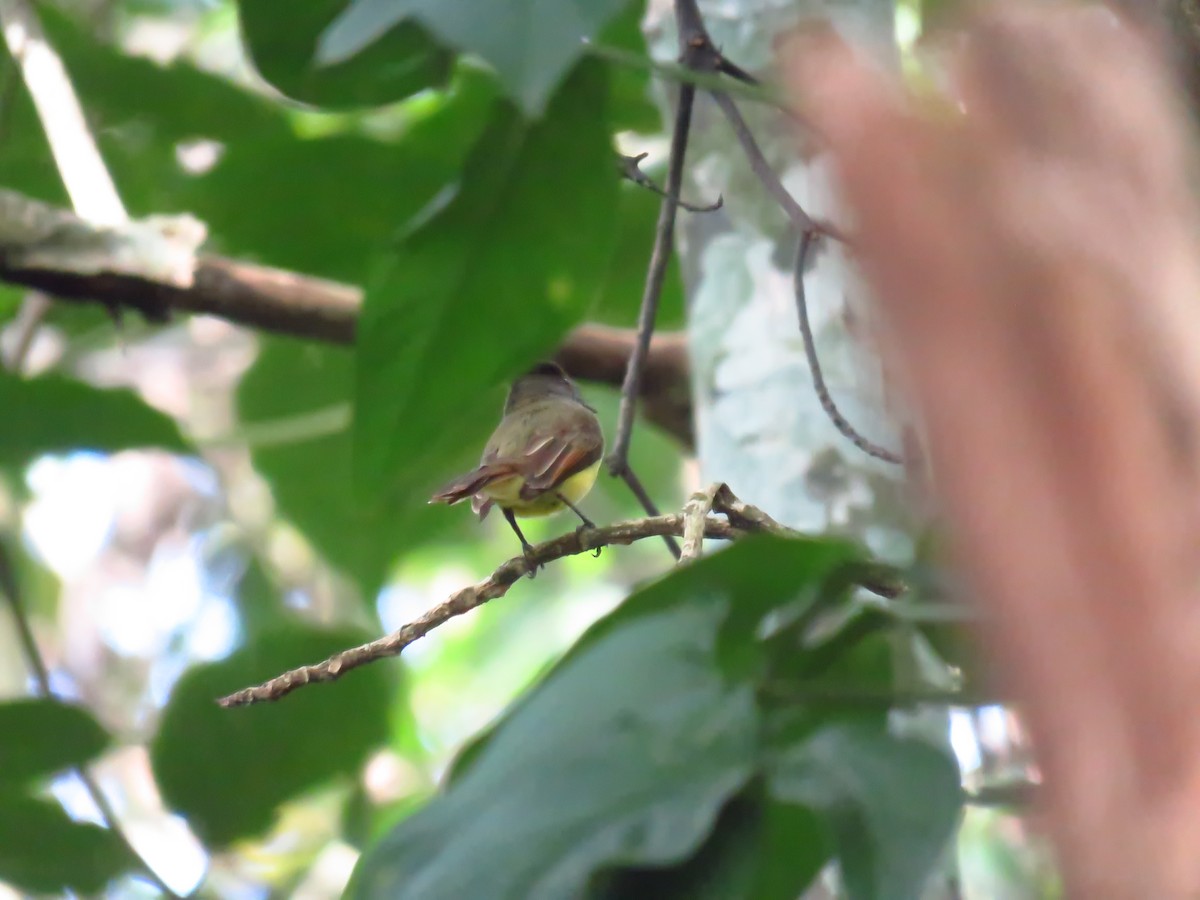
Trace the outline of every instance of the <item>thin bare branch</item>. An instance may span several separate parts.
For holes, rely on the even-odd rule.
[[[640,170],[640,162],[650,154],[644,152],[635,156],[618,154],[618,170],[624,178],[638,185],[647,189],[661,197],[666,197],[667,193],[650,178]],[[676,196],[675,200],[678,206],[690,212],[700,213],[716,211],[723,206],[723,197],[719,196],[714,203],[706,205],[699,205],[691,204]]]
[[[656,517],[660,515],[660,511],[630,466],[627,463],[619,475],[642,506],[649,517]],[[681,556],[681,549],[673,534],[667,533],[662,535],[664,542],[675,559],[679,560]]]
[[[814,232],[804,231],[800,236],[793,272],[793,286],[801,333],[813,380],[814,389],[821,406],[838,431],[861,450],[871,456],[890,463],[903,464],[903,456],[870,440],[859,432],[842,413],[834,401],[828,389],[819,360],[808,312],[804,283],[804,277],[808,254],[815,239]]]
[[[627,363],[618,415],[617,430],[607,464],[611,475],[622,476],[628,467],[628,455],[641,380],[653,333],[668,263],[673,250],[676,215],[695,96],[695,87],[685,84],[680,88],[672,139],[665,190],[657,222],[654,242],[645,282],[637,326],[638,338]]]
[[[736,104],[729,95],[719,91],[712,91],[710,95],[725,116],[755,175],[766,190],[780,206],[796,228],[802,231],[824,231],[807,213],[787,190],[768,162]]]
[[[445,601],[391,634],[372,642],[338,653],[322,662],[293,669],[259,685],[241,690],[218,700],[219,705],[231,707],[276,700],[308,683],[333,681],[352,669],[386,657],[398,655],[409,645],[449,620],[505,595],[512,586],[535,567],[565,557],[612,545],[626,545],[645,538],[683,534],[684,515],[677,513],[637,519],[592,529],[581,529],[535,546],[530,554],[513,557],[502,564],[485,580],[456,592]],[[704,535],[711,538],[730,539],[742,533],[727,521],[711,518],[704,521]]]
[[[526,574],[553,561],[611,545],[627,545],[646,538],[687,535],[689,546],[698,548],[704,538],[730,540],[754,533],[768,533],[790,538],[803,537],[801,533],[780,524],[763,511],[738,499],[725,484],[716,484],[694,496],[682,513],[655,515],[595,528],[576,530],[533,547],[531,553],[506,560],[484,580],[460,590],[418,618],[380,639],[342,651],[319,663],[298,667],[260,684],[240,690],[216,701],[224,708],[277,700],[308,683],[333,681],[353,669],[387,657],[394,656],[447,621],[501,597]],[[869,589],[880,574],[866,566],[846,573],[853,582]]]

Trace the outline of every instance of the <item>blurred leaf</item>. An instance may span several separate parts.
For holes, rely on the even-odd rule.
[[[429,87],[440,87],[448,80],[453,54],[438,46],[418,22],[400,21],[380,31],[369,47],[343,61],[318,66],[314,59],[319,35],[349,6],[348,0],[306,0],[302,4],[289,0],[238,0],[242,35],[248,51],[259,73],[283,94],[314,105],[327,107],[372,106],[399,100]]]
[[[88,895],[100,894],[109,881],[132,867],[135,862],[112,832],[95,825],[72,821],[57,803],[0,791],[0,881],[7,882],[18,889],[38,894],[61,894],[68,889]]]
[[[650,70],[645,68],[612,64],[610,68],[609,118],[615,131],[632,131],[646,134],[662,132],[663,125],[660,110],[650,97]],[[623,11],[604,28],[597,41],[600,45],[621,50],[648,59],[649,54],[642,28],[646,4],[645,0],[627,0]]]
[[[454,177],[483,127],[495,95],[495,86],[488,74],[461,66],[448,92],[417,96],[393,111],[401,132],[393,142],[344,132],[309,138],[298,136],[288,112],[281,104],[181,62],[164,67],[144,58],[129,57],[101,43],[49,6],[40,9],[50,38],[64,60],[122,196],[134,215],[189,211],[209,225],[207,250],[360,284],[383,245]],[[35,113],[22,89],[7,109],[5,140],[0,143],[0,184],[17,185],[23,192],[54,202],[66,202]],[[181,152],[210,141],[216,157],[210,168],[187,169],[181,162]]]
[[[909,900],[918,896],[956,827],[961,808],[960,776],[956,762],[945,753],[921,741],[893,736],[879,726],[836,722],[822,727],[794,745],[782,749],[769,764],[769,790],[780,801],[805,805],[823,815],[833,835],[846,889],[852,900]]]
[[[97,756],[109,743],[109,735],[85,709],[49,699],[25,699],[0,704],[0,787],[23,784],[66,768],[80,765]]]
[[[424,24],[441,39],[462,52],[478,54],[495,68],[508,92],[527,113],[540,114],[553,92],[584,51],[584,41],[595,38],[630,0],[490,0],[353,0],[320,38],[317,55],[318,62],[338,62],[373,49],[375,44],[399,24],[413,19]]]
[[[200,838],[211,848],[221,848],[238,839],[259,834],[271,826],[276,808],[283,802],[334,777],[355,775],[371,751],[388,738],[389,711],[395,688],[395,670],[386,663],[372,665],[346,675],[333,686],[317,685],[300,690],[282,701],[235,709],[219,708],[214,701],[225,694],[272,677],[301,664],[312,663],[372,637],[355,630],[314,630],[295,626],[259,636],[225,660],[187,670],[173,690],[150,750],[155,777],[168,805],[185,815]]]
[[[711,835],[686,862],[672,867],[627,869],[602,882],[589,895],[598,900],[619,900],[634,897],[652,897],[656,900],[795,900],[818,873],[828,856],[821,824],[807,810],[769,803],[752,790],[730,802],[723,810]]]
[[[726,683],[714,665],[715,637],[725,607],[716,603],[705,607],[683,607],[627,624],[558,668],[498,729],[465,774],[423,810],[403,822],[361,860],[348,895],[361,898],[458,897],[528,898],[578,896],[598,868],[617,862],[639,865],[679,861],[703,841],[725,800],[747,780],[754,767],[756,722],[752,691]]]
[[[626,181],[621,183],[618,237],[616,247],[595,308],[589,318],[602,323],[617,326],[633,327],[636,323],[655,234],[661,198],[645,188]],[[677,254],[672,254],[667,267],[656,324],[659,329],[681,328],[684,324],[684,295]]]
[[[763,810],[759,803],[744,797],[736,797],[721,811],[713,831],[690,858],[676,866],[627,868],[608,878],[601,878],[588,894],[595,900],[619,900],[632,897],[652,897],[656,900],[736,900],[750,896],[762,838]],[[797,895],[793,893],[787,900],[794,900]]]
[[[600,115],[605,95],[601,70],[586,63],[562,86],[545,119],[531,127],[510,107],[500,106],[465,169],[458,194],[400,246],[388,272],[368,292],[359,328],[354,429],[356,487],[361,496],[401,504],[418,504],[426,499],[447,453],[470,446],[477,454],[482,445],[481,431],[495,425],[499,403],[497,386],[553,347],[593,302],[615,238],[617,195],[609,137]]]
[[[250,444],[255,468],[270,484],[279,513],[301,531],[325,560],[357,581],[366,598],[373,598],[385,578],[391,561],[412,542],[405,539],[415,514],[425,511],[424,503],[416,509],[357,501],[351,486],[351,438],[349,424],[313,437],[270,441],[270,424],[323,415],[336,420],[339,409],[349,420],[354,360],[351,350],[284,338],[263,338],[256,364],[244,375],[238,390],[239,418],[247,428],[263,436]],[[448,519],[422,523],[426,528],[454,524]]]
[[[3,436],[0,440],[0,467],[20,467],[39,455],[83,449],[110,452],[139,447],[154,447],[175,452],[187,452],[189,448],[172,419],[150,407],[130,390],[96,388],[82,382],[53,374],[26,380],[0,371],[0,410],[3,416]]]

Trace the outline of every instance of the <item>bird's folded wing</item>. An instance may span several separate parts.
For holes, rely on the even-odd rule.
[[[555,488],[571,476],[595,464],[602,457],[603,443],[589,435],[574,435],[569,442],[557,435],[543,440],[525,455],[524,480],[520,493],[522,498],[528,500]]]

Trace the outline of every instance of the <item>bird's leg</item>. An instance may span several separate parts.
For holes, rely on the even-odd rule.
[[[577,532],[581,532],[588,529],[595,529],[596,525],[569,500],[560,492],[556,492],[556,496],[580,518],[581,524],[576,528]],[[602,548],[597,547],[594,556],[599,558]]]
[[[529,566],[529,576],[534,579],[537,573],[538,565],[533,558],[533,547],[529,544],[518,525],[512,509],[508,508],[501,508],[504,516],[521,542],[523,554]]]

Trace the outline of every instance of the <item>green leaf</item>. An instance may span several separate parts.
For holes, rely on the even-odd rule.
[[[769,790],[779,801],[804,805],[823,815],[834,839],[845,885],[852,900],[908,900],[918,896],[955,829],[961,809],[960,777],[956,762],[949,755],[921,741],[893,736],[879,726],[840,722],[824,726],[778,753],[769,764]]]
[[[612,64],[610,68],[610,97],[609,116],[614,131],[632,131],[647,134],[658,134],[663,128],[661,112],[650,96],[650,69]],[[644,59],[650,58],[642,28],[646,4],[645,0],[627,0],[624,10],[608,24],[598,38],[597,43],[607,48],[614,48]]]
[[[414,19],[424,24],[448,44],[465,53],[477,54],[493,66],[510,94],[527,113],[540,114],[555,89],[584,51],[584,42],[595,37],[628,4],[627,0],[392,0],[353,0],[321,37],[317,53],[318,62],[338,62],[368,50],[396,26]]]
[[[500,384],[552,349],[594,300],[609,259],[616,226],[617,189],[610,143],[601,115],[606,89],[598,66],[582,65],[559,91],[545,119],[531,126],[510,107],[499,107],[465,169],[458,193],[400,246],[388,272],[368,292],[359,328],[354,425],[356,489],[379,502],[419,505],[445,473],[439,469],[449,453],[469,446],[477,455],[496,419]]]
[[[400,825],[361,860],[348,895],[359,898],[472,897],[507,898],[553,898],[580,895],[595,872],[613,864],[647,865],[671,863],[685,858],[704,840],[725,801],[747,781],[754,769],[757,724],[752,690],[727,683],[715,665],[715,639],[725,606],[714,604],[672,610],[629,623],[559,667],[497,730],[469,768],[445,793]]]
[[[123,845],[113,833],[95,825],[72,821],[57,803],[0,791],[0,882],[7,882],[19,889],[37,894],[58,894],[70,890],[88,895],[100,894],[108,882],[133,866],[134,862]]]
[[[354,579],[367,599],[374,597],[397,556],[420,541],[435,537],[456,523],[454,517],[429,516],[427,504],[385,504],[359,499],[351,489],[352,452],[349,422],[355,354],[350,350],[284,338],[263,338],[255,365],[244,376],[237,391],[239,416],[250,445],[254,467],[269,483],[280,515],[301,531],[326,561]],[[457,517],[466,525],[471,517]]]
[[[174,452],[188,452],[189,448],[174,421],[168,416],[151,408],[133,391],[122,389],[100,389],[76,380],[54,375],[25,379],[0,371],[0,413],[3,435],[0,445],[0,467],[21,467],[39,455],[85,449],[103,452],[114,452],[137,447],[155,447]]]
[[[0,704],[0,787],[23,784],[66,768],[80,765],[97,756],[109,743],[109,735],[85,709],[49,699],[25,699]]]
[[[125,56],[48,6],[39,11],[93,122],[101,151],[130,210],[135,216],[186,210],[207,223],[210,235],[206,250],[359,284],[384,244],[455,176],[483,127],[496,94],[495,81],[484,72],[461,66],[448,90],[412,98],[390,113],[399,133],[392,141],[344,131],[356,121],[351,117],[320,137],[302,136],[285,106],[179,61],[164,67],[144,58]],[[19,88],[6,108],[6,140],[0,144],[0,184],[19,185],[23,192],[55,203],[66,200],[33,107]],[[180,164],[180,150],[200,141],[215,142],[217,155],[211,168],[190,171]]]
[[[755,636],[765,617],[777,608],[811,601],[824,586],[851,563],[861,558],[862,552],[849,542],[833,538],[786,538],[763,534],[742,539],[730,547],[712,553],[685,567],[672,570],[669,574],[630,597],[616,611],[593,625],[572,650],[573,654],[628,620],[678,606],[729,601],[731,612],[722,627],[718,651],[723,666],[733,678],[758,673],[766,660]]]
[[[612,259],[601,289],[600,298],[590,318],[605,324],[633,327],[637,320],[646,274],[652,250],[661,198],[645,188],[626,181],[621,185],[618,237]],[[657,322],[659,329],[681,328],[684,324],[684,293],[677,254],[672,254],[665,275]]]
[[[349,6],[347,0],[307,0],[298,4],[292,0],[237,0],[243,40],[260,75],[287,96],[319,106],[330,107],[374,106],[402,99],[422,90],[444,85],[451,71],[452,53],[438,46],[418,22],[401,20],[381,30],[371,45],[344,61],[319,66],[314,59],[319,36]]]
[[[760,647],[756,630],[770,611],[814,595],[832,576],[861,555],[856,547],[836,538],[786,538],[763,534],[740,539],[736,544],[706,555],[685,567],[672,569],[668,574],[638,590],[611,613],[590,626],[547,678],[606,637],[635,621],[677,609],[729,608],[718,632],[717,660],[731,682],[766,674],[770,647]],[[476,736],[455,760],[449,776],[452,781],[468,771],[496,733],[494,729]],[[520,700],[496,726],[496,730],[522,709]]]
[[[278,805],[337,776],[354,776],[372,750],[388,739],[388,718],[395,687],[395,669],[382,662],[345,675],[334,686],[316,685],[301,690],[281,701],[234,709],[217,707],[216,698],[269,678],[301,664],[312,663],[371,637],[355,630],[319,631],[295,626],[260,635],[223,661],[190,669],[180,680],[171,695],[150,750],[155,777],[166,802],[187,817],[192,828],[212,848],[221,848],[240,838],[259,834],[271,826]]]
[[[711,835],[687,861],[672,867],[624,869],[599,882],[589,895],[596,900],[620,900],[632,897],[649,897],[664,900],[796,900],[820,870],[828,856],[823,828],[811,813],[801,808],[768,802],[752,790],[730,802],[722,812]]]

